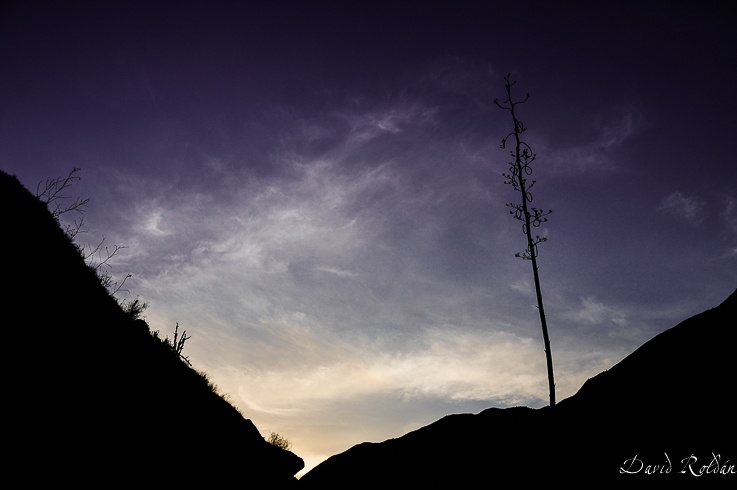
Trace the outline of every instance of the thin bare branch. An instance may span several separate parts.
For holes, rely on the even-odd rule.
[[[61,204],[72,197],[64,193],[75,182],[82,178],[76,174],[81,170],[75,166],[66,177],[61,176],[54,179],[46,180],[42,185],[41,181],[37,186],[36,197],[46,204],[49,210],[57,220],[62,215],[71,212],[84,213],[85,207],[89,204],[90,198],[78,198],[65,206]]]

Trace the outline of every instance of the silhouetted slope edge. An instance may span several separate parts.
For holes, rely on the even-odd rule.
[[[507,481],[520,485],[552,483],[585,484],[614,482],[619,485],[676,483],[731,487],[737,482],[737,438],[734,397],[737,366],[734,355],[737,321],[737,292],[733,292],[722,304],[686,320],[653,338],[612,368],[587,381],[579,392],[551,408],[533,409],[522,407],[486,410],[478,414],[451,415],[399,438],[377,443],[362,443],[330,458],[303,476],[299,483],[312,488],[338,488],[353,485],[435,485],[492,487]]]
[[[6,477],[18,478],[18,482],[108,487],[112,483],[160,483],[175,486],[215,488],[222,483],[288,485],[297,483],[293,476],[304,467],[302,459],[267,443],[252,422],[211,389],[206,379],[183,362],[177,354],[151,335],[145,321],[131,319],[112,298],[43,203],[24,188],[16,178],[0,170],[0,208],[6,214],[0,256],[6,262],[3,271],[3,336],[6,355],[4,410],[6,424],[12,428],[4,434],[5,458],[3,465]]]

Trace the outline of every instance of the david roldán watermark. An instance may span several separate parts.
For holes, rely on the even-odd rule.
[[[709,475],[737,475],[737,470],[734,463],[732,465],[728,459],[723,459],[721,455],[711,452],[711,459],[705,464],[699,462],[699,458],[693,454],[680,460],[680,465],[676,466],[676,474],[682,474],[690,476],[699,477]],[[647,463],[639,458],[638,454],[631,458],[625,460],[619,470],[619,474],[638,474],[640,473],[648,475],[669,474],[675,469],[668,454],[664,452],[665,459],[655,464]]]

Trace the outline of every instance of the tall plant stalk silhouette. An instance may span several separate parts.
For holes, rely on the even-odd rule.
[[[494,104],[509,113],[512,119],[514,130],[501,140],[500,148],[505,149],[511,137],[514,147],[510,152],[512,159],[509,163],[509,172],[502,174],[505,179],[505,184],[511,185],[513,189],[519,193],[520,201],[507,204],[510,209],[510,213],[516,219],[523,222],[522,228],[526,237],[527,247],[523,252],[518,252],[516,256],[531,262],[538,308],[546,357],[550,403],[552,407],[556,402],[553,363],[547,324],[544,308],[537,261],[538,253],[538,245],[548,239],[537,235],[533,235],[533,229],[548,221],[547,217],[553,210],[544,211],[531,205],[533,198],[531,191],[537,181],[531,179],[532,171],[531,165],[536,157],[529,144],[522,140],[521,136],[527,129],[519,119],[516,112],[517,106],[527,101],[529,97],[529,92],[523,99],[515,101],[512,96],[512,88],[517,81],[511,81],[511,73],[505,77],[506,100],[501,102],[497,99],[493,100]]]

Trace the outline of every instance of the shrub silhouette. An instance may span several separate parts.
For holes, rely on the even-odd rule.
[[[144,311],[149,307],[148,303],[140,301],[137,297],[137,299],[129,301],[122,301],[121,306],[126,313],[134,320],[143,319],[142,315]]]
[[[272,445],[285,450],[289,450],[291,446],[291,442],[286,439],[286,438],[275,432],[271,432],[269,436],[266,440]]]
[[[186,335],[186,330],[182,332],[181,336],[179,336],[179,324],[177,321],[175,328],[173,339],[169,339],[169,336],[165,337],[161,342],[174,352],[189,365],[192,365],[188,357],[182,354],[185,342],[192,337]],[[158,329],[151,334],[160,341]]]

